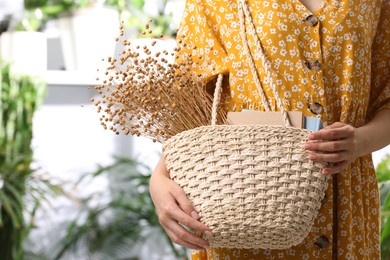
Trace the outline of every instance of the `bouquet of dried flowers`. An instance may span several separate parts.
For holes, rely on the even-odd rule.
[[[192,61],[191,54],[187,55],[183,53],[196,53],[196,48],[189,46],[178,40],[178,45],[173,52],[151,50],[151,48],[158,48],[158,40],[152,40],[151,47],[135,45],[130,41],[126,39],[119,42],[124,48],[119,58],[109,57],[106,61],[108,65],[102,76],[96,79],[102,82],[96,89],[100,95],[99,100],[91,99],[97,108],[97,112],[101,114],[100,120],[103,127],[118,134],[121,132],[127,135],[145,136],[155,141],[162,142],[181,132],[201,126],[210,125],[211,119],[212,97],[206,90],[206,83],[192,71],[192,67],[197,64]],[[220,108],[218,115],[218,122],[226,122],[226,113]],[[175,57],[175,63],[168,62],[170,55]],[[192,52],[180,52],[184,48],[190,48]],[[123,26],[120,26],[120,35],[124,36]],[[145,29],[149,29],[147,24]]]

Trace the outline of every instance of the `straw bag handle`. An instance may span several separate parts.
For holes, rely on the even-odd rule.
[[[238,14],[240,22],[240,32],[244,45],[244,51],[247,57],[252,73],[254,77],[255,84],[257,88],[262,99],[262,104],[266,111],[270,111],[270,109],[256,69],[256,66],[250,51],[248,41],[246,36],[245,21],[245,16],[249,21],[249,33],[251,33],[254,39],[256,46],[256,50],[259,52],[263,67],[265,68],[266,74],[266,78],[269,82],[271,86],[272,90],[277,102],[277,104],[281,111],[285,125],[290,127],[291,125],[287,112],[284,107],[282,101],[276,88],[276,85],[271,75],[271,70],[267,61],[259,39],[256,33],[250,14],[248,7],[245,2],[245,0],[239,0],[239,10]],[[212,120],[211,124],[216,126],[217,111],[222,91],[222,82],[223,76],[221,73],[218,77],[214,94],[213,104],[212,111]]]

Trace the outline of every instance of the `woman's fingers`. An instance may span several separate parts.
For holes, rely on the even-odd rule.
[[[159,216],[160,224],[162,225],[173,242],[194,249],[204,248],[208,248],[209,246],[208,242],[192,234],[181,225],[183,225],[195,231],[199,231],[208,234],[206,235],[211,235],[211,231],[208,227],[197,220],[191,216],[187,215],[181,208],[178,204],[170,202],[172,203],[168,203],[159,210]]]
[[[166,231],[168,235],[172,242],[178,245],[180,245],[187,248],[197,250],[203,250],[206,248],[198,246],[179,239],[175,239],[178,238],[174,235],[175,234],[169,231]],[[172,236],[169,235],[172,234]]]
[[[203,250],[206,248],[193,243],[187,241],[179,238],[179,237],[177,234],[167,227],[162,226],[173,243],[186,247],[187,248],[188,248],[196,250]]]
[[[327,154],[323,153],[311,153],[308,155],[308,159],[313,161],[322,162],[328,162],[335,163],[347,160],[348,159],[348,155],[347,152],[343,151],[344,152],[330,153]]]
[[[211,230],[207,226],[203,224],[193,217],[186,214],[178,205],[174,204],[169,204],[164,207],[161,213],[162,214],[161,218],[166,219],[168,223],[171,219],[174,219],[175,221],[180,223],[187,227],[191,228],[193,230],[199,231],[205,233],[209,235],[211,234]]]
[[[171,191],[170,191],[172,196],[176,199],[180,207],[184,212],[193,217],[196,219],[199,219],[199,217],[195,209],[192,204],[188,199],[183,189],[181,189],[178,185],[174,185],[176,184],[175,182]]]
[[[331,174],[338,173],[347,168],[348,164],[350,163],[348,159],[349,159],[349,156],[345,153],[347,152],[343,152],[341,153],[325,154],[315,153],[311,153],[308,155],[308,159],[313,161],[322,162],[326,162],[327,166],[326,167],[322,169],[322,173],[327,174]]]
[[[351,148],[351,142],[348,140],[343,139],[343,140],[327,142],[316,142],[306,143],[304,146],[305,149],[313,151],[332,152],[342,151],[349,150],[347,149]]]
[[[193,235],[179,224],[180,223],[189,228],[195,231],[199,231],[211,235],[211,230],[205,225],[200,222],[195,218],[183,211],[182,207],[187,207],[190,214],[194,212],[192,205],[186,197],[184,192],[177,191],[177,189],[181,189],[177,184],[170,180],[167,180],[169,189],[170,198],[167,198],[162,201],[156,199],[155,203],[157,210],[160,223],[162,225],[173,242],[185,246],[191,246],[190,248],[197,249],[193,246],[195,245],[203,249],[209,247],[208,242],[194,235]]]
[[[343,170],[348,167],[349,163],[348,161],[341,161],[343,162],[333,163],[328,164],[329,166],[322,169],[322,173],[327,175],[332,174],[340,173]]]
[[[176,221],[170,220],[172,221],[168,221],[164,227],[167,232],[168,235],[174,243],[194,249],[208,249],[209,247],[209,243],[201,238],[190,233],[186,228],[181,225]]]
[[[336,122],[332,124],[325,127],[324,128],[324,129],[328,129],[339,128],[345,126],[346,126],[348,125],[340,122]]]
[[[312,133],[308,136],[309,142],[304,145],[304,148],[310,151],[308,158],[310,160],[320,162],[327,162],[329,166],[322,169],[323,174],[332,174],[340,172],[343,170],[358,157],[359,148],[359,139],[357,133],[357,128],[337,121],[336,123],[332,124],[317,132]]]
[[[171,187],[170,192],[172,196],[175,200],[176,204],[168,206],[167,210],[171,215],[174,219],[186,226],[194,230],[200,231],[204,233],[211,233],[211,229],[205,225],[198,221],[199,217],[192,204],[187,197],[185,193],[181,187],[173,181],[170,180]]]
[[[198,221],[199,217],[193,206],[180,186],[169,178],[169,175],[166,169],[164,159],[162,158],[156,168],[150,179],[150,193],[158,215],[160,223],[172,241],[183,246],[195,249],[201,249],[208,248],[208,242],[190,233],[186,228],[190,228],[194,231],[199,231],[211,236],[211,230],[205,225]]]
[[[340,123],[335,123],[317,132],[315,132],[311,133],[308,137],[309,140],[337,140],[347,138],[353,136],[355,131],[355,128],[349,125],[344,124]]]

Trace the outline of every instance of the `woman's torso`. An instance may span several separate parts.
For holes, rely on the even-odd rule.
[[[371,82],[370,76],[372,46],[380,14],[381,0],[323,0],[310,6],[311,11],[300,0],[247,0],[256,32],[269,62],[278,91],[287,110],[298,110],[309,116],[313,116],[312,109],[314,103],[318,108],[317,112],[327,124],[339,121],[358,127],[365,124],[369,110]],[[339,176],[337,187],[337,197],[333,196],[333,182],[329,186],[324,201],[311,233],[302,244],[287,250],[274,251],[266,250],[213,249],[209,251],[195,253],[192,259],[206,259],[206,255],[213,259],[332,259],[332,253],[342,259],[379,259],[379,200],[376,179],[370,155],[358,160]],[[243,50],[243,42],[239,32],[238,6],[236,0],[190,0],[184,16],[186,23],[195,23],[191,28],[183,27],[187,38],[196,39],[202,48],[198,48],[203,57],[197,69],[207,78],[222,73],[229,75],[229,93],[226,105],[231,110],[239,111],[244,108],[263,110],[258,92],[254,84],[254,78]],[[265,81],[266,75],[256,48],[254,36],[248,35],[249,46],[268,100],[273,110],[278,110],[270,85]],[[335,212],[334,199],[338,206]]]

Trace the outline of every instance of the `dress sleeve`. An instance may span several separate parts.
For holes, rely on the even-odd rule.
[[[390,0],[382,0],[382,4],[380,18],[377,28],[376,33],[372,47],[371,81],[371,87],[370,100],[368,114],[370,120],[378,110],[385,109],[390,109]]]
[[[209,82],[219,74],[228,74],[228,59],[225,48],[221,42],[221,36],[217,26],[216,26],[218,18],[204,0],[187,0],[181,23],[178,31],[177,38],[178,44],[181,48],[179,55],[179,60],[183,53],[191,56],[191,58],[194,63],[192,70],[197,74],[202,76],[200,77],[207,82]]]

